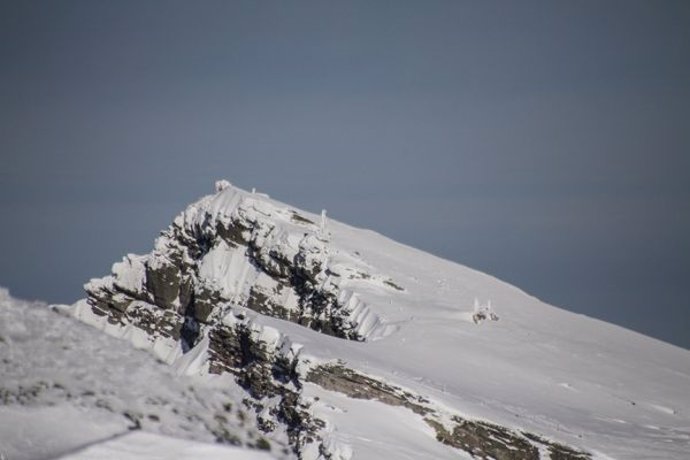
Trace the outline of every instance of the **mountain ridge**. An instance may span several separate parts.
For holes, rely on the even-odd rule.
[[[267,195],[239,190],[225,181],[218,181],[215,192],[188,206],[158,238],[151,253],[140,256],[130,254],[113,266],[113,274],[86,283],[87,299],[56,309],[147,350],[182,374],[210,379],[214,374],[231,376],[247,395],[241,404],[252,413],[259,431],[268,438],[287,443],[296,458],[462,458],[535,459],[682,458],[690,446],[690,406],[684,392],[690,377],[690,352],[622,328],[553,307],[494,277],[391,240],[375,232],[360,229],[271,200]]]
[[[158,276],[155,269],[134,270],[153,304],[192,310],[192,317],[201,323],[188,327],[202,337],[208,337],[208,372],[235,372],[239,382],[257,399],[278,392],[288,401],[305,392],[303,382],[315,368],[328,375],[342,366],[347,380],[373,378],[374,386],[388,384],[399,391],[421,399],[435,398],[434,414],[450,410],[436,421],[424,421],[434,428],[436,438],[476,456],[501,454],[483,452],[481,446],[492,434],[475,440],[475,447],[452,441],[453,417],[463,420],[485,420],[501,424],[509,435],[529,430],[579,447],[583,434],[575,430],[559,431],[559,415],[543,403],[556,405],[585,386],[590,394],[576,402],[577,411],[591,408],[591,398],[608,407],[617,415],[610,420],[622,420],[620,403],[636,407],[635,398],[600,391],[591,397],[600,384],[594,379],[570,384],[572,368],[556,365],[565,358],[585,372],[595,349],[606,365],[596,370],[602,374],[621,367],[620,355],[636,347],[637,359],[656,360],[648,353],[647,338],[546,305],[519,289],[493,277],[392,241],[377,233],[365,231],[273,201],[266,195],[242,191],[221,180],[214,193],[189,206],[156,242],[151,266],[168,267],[156,257],[181,261],[191,254],[188,246],[180,255],[179,241],[191,246],[196,286],[202,285],[201,308],[183,297],[183,282],[175,299],[168,298],[155,287],[169,281],[169,275]],[[287,347],[269,359],[270,365],[289,384],[276,391],[262,366],[251,368],[258,354],[241,350],[243,339],[266,351],[263,334],[282,336],[274,346]],[[309,440],[318,438],[318,427],[309,427],[305,436],[296,434],[291,440],[296,455],[309,455]],[[656,400],[655,391],[646,390],[643,399],[655,400],[645,405],[650,410],[674,415],[678,410]],[[549,422],[544,426],[529,423],[515,424],[513,419],[530,418],[532,408],[539,408]],[[500,397],[488,405],[484,387],[493,385]],[[457,364],[479,376],[472,383],[465,373],[445,368]],[[211,303],[215,320],[208,322],[197,314]],[[496,309],[480,312],[477,307],[492,301]],[[563,374],[565,382],[551,382],[555,370]],[[387,364],[370,365],[380,352]],[[533,394],[535,384],[553,395]],[[213,321],[222,323],[224,333],[214,331]],[[460,359],[454,354],[459,345],[467,352]],[[311,418],[306,412],[287,425]],[[432,342],[426,337],[427,329],[436,331]],[[97,295],[86,300],[97,309]],[[457,394],[465,394],[458,411]],[[409,352],[403,360],[398,357],[401,349]],[[521,401],[506,412],[505,404]],[[567,329],[583,327],[582,335]],[[538,360],[546,360],[552,367],[542,367]],[[77,315],[87,312],[81,303]],[[512,377],[510,384],[504,382],[506,373]],[[412,403],[398,400],[402,408]],[[327,377],[310,379],[330,382]],[[276,413],[287,410],[279,404]],[[400,367],[390,370],[391,361]],[[209,247],[197,247],[200,240]],[[597,444],[590,451],[598,454]]]

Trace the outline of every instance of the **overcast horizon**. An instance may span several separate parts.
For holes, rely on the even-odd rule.
[[[687,293],[690,262],[690,3],[682,1],[482,2],[176,2],[8,1],[0,3],[0,216],[1,283],[16,296],[65,304],[82,297],[82,284],[105,273],[127,253],[149,253],[157,236],[187,204],[212,191],[214,180],[224,178],[246,190],[254,187],[278,200],[317,213],[325,207],[330,217],[351,225],[372,229],[396,240],[496,276],[553,305],[608,321],[690,350],[690,304]]]

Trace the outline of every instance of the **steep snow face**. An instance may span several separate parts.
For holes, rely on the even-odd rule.
[[[396,458],[457,458],[458,454],[482,458],[685,458],[690,448],[690,352],[602,322],[554,308],[495,278],[394,242],[378,234],[295,209],[261,194],[245,192],[224,182],[217,185],[217,192],[189,206],[157,240],[153,252],[144,256],[130,255],[113,267],[113,275],[87,284],[88,298],[70,309],[76,317],[149,349],[181,371],[193,374],[230,373],[250,397],[257,417],[266,434],[283,426],[294,452],[305,458],[381,458],[383,451]]]

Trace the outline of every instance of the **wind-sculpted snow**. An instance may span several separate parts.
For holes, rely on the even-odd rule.
[[[270,439],[284,435],[293,456],[304,459],[392,458],[401,459],[433,458],[562,459],[659,458],[682,459],[690,449],[690,402],[686,393],[690,375],[690,353],[608,324],[554,308],[497,279],[394,242],[374,233],[292,208],[259,193],[248,193],[220,180],[214,193],[189,206],[158,239],[150,255],[127,255],[108,276],[86,284],[87,298],[68,308],[79,319],[148,350],[182,374],[231,376],[243,393],[241,405],[251,412],[259,429]]]

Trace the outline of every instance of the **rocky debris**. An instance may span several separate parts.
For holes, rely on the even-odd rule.
[[[29,386],[19,385],[15,388],[0,387],[0,405],[10,405],[14,404],[23,405],[27,405],[32,403],[38,399],[45,392],[50,389],[64,391],[64,387],[61,385],[56,383],[52,385],[48,382],[40,380],[37,382],[33,383]]]
[[[500,426],[481,421],[468,421],[454,415],[452,428],[448,429],[442,424],[435,420],[426,417],[425,421],[436,431],[437,440],[445,444],[462,450],[471,454],[474,458],[486,460],[492,459],[501,460],[539,460],[539,450],[527,440],[518,434]]]
[[[426,406],[429,401],[412,393],[367,376],[346,367],[340,363],[315,366],[306,375],[306,381],[316,384],[328,390],[339,392],[356,399],[376,400],[392,406],[400,406],[405,407],[420,415],[425,415],[433,411]]]
[[[162,310],[153,305],[144,302],[134,301],[130,305],[121,318],[124,322],[137,325],[141,329],[151,336],[157,336],[179,340],[181,336],[182,329],[184,324],[184,318],[171,311]]]

